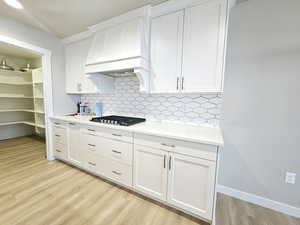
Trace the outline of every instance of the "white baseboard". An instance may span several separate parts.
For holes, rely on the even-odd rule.
[[[239,199],[258,205],[267,208],[286,214],[292,216],[300,218],[300,208],[294,207],[284,203],[279,202],[259,196],[245,192],[235,189],[221,185],[217,185],[217,192],[219,192],[230,196]]]

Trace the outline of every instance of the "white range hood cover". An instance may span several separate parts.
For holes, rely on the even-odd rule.
[[[144,7],[114,18],[89,28],[94,34],[93,40],[87,59],[85,70],[86,74],[99,76],[103,75],[116,77],[125,76],[136,74],[140,82],[140,91],[145,92],[149,92],[149,32],[150,10],[150,6]]]

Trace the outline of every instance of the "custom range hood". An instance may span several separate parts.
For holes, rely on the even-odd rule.
[[[88,28],[95,34],[90,48],[85,67],[86,74],[93,76],[105,76],[118,77],[136,75],[140,82],[140,91],[145,92],[149,91],[149,31],[150,5],[142,8],[138,9],[93,26]]]

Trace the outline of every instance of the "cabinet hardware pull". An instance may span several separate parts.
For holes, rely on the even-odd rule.
[[[55,134],[56,137],[60,137],[62,135]]]
[[[166,155],[164,155],[164,168],[166,168]]]
[[[169,170],[171,170],[171,163],[172,157],[170,155],[169,160]]]
[[[183,90],[184,88],[184,77],[182,77],[181,89]]]
[[[91,162],[89,162],[87,163],[93,166],[96,166],[96,164]]]
[[[88,129],[88,131],[95,132],[95,130],[93,129]]]
[[[122,154],[122,152],[114,150],[111,151],[118,154]]]
[[[56,149],[56,152],[62,152],[60,150]]]
[[[171,144],[161,143],[161,145],[174,148],[175,147],[177,146]]]
[[[121,137],[123,135],[117,134],[113,134],[115,133],[111,134],[114,136]]]
[[[75,125],[75,123],[69,123],[69,125]]]
[[[96,146],[92,144],[88,144],[88,146],[94,147]]]
[[[56,125],[60,125],[61,124],[57,122],[53,123]]]
[[[122,173],[114,171],[111,172],[117,175],[122,175]]]
[[[177,88],[176,88],[178,91],[179,87],[179,77],[177,77]]]

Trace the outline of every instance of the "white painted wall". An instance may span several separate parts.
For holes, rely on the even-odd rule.
[[[49,49],[52,53],[52,77],[54,85],[53,86],[53,92],[54,114],[59,115],[75,111],[76,109],[76,100],[79,98],[76,96],[65,95],[65,64],[63,47],[59,39],[47,33],[40,30],[34,28],[30,26],[21,24],[9,19],[0,16],[0,35],[4,35],[25,42],[44,48]]]
[[[222,151],[219,184],[300,208],[300,202],[300,102],[300,0],[250,0],[240,4],[231,11],[229,26],[227,65],[225,79],[225,89],[223,97],[223,109],[221,125],[224,131],[225,147]],[[298,176],[295,185],[284,184],[285,171],[297,172]]]

